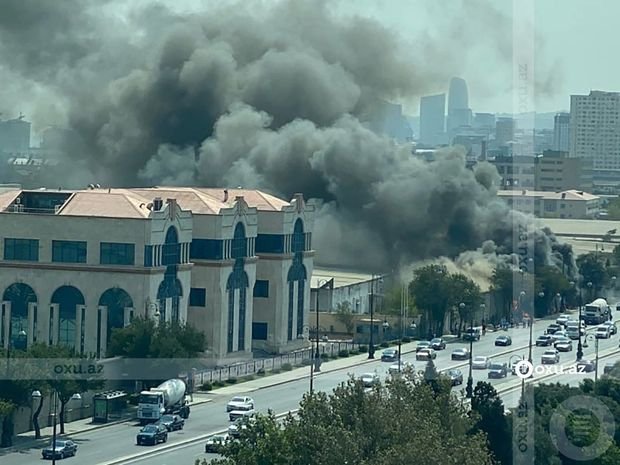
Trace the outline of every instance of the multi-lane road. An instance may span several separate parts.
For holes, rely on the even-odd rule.
[[[194,407],[183,431],[171,433],[167,444],[154,447],[135,446],[135,436],[139,429],[136,424],[128,423],[111,426],[78,435],[73,439],[80,445],[76,458],[65,459],[64,463],[77,463],[87,465],[110,465],[125,464],[158,465],[193,465],[196,459],[214,457],[204,453],[205,436],[226,429],[229,424],[225,408],[228,398],[214,393],[212,402]],[[499,333],[489,333],[473,345],[473,355],[488,355],[495,361],[507,362],[516,355],[527,357],[527,347],[529,339],[529,329],[519,328]],[[308,378],[305,377],[285,384],[256,390],[246,393],[254,398],[259,412],[266,412],[269,408],[277,414],[296,409],[301,398],[309,387]],[[387,376],[387,370],[391,363],[376,361],[336,371],[322,373],[315,378],[314,385],[317,390],[330,391],[351,375],[358,377],[364,373],[375,372],[382,376]],[[520,380],[515,376],[494,380],[487,380],[487,370],[473,370],[474,385],[479,380],[490,381],[499,391],[508,407],[516,406],[519,396]],[[465,377],[463,386],[454,388],[460,391],[465,385],[468,373],[467,362],[451,361],[451,352],[457,348],[470,345],[461,342],[448,345],[446,350],[439,351],[435,364],[440,371],[455,367],[461,369]],[[32,449],[2,456],[2,465],[28,465],[41,462],[40,450]],[[613,353],[599,363],[599,376],[605,363],[616,359],[620,354],[617,335],[607,340],[600,340],[599,350],[601,354]],[[540,381],[565,382],[573,384],[583,377],[593,378],[593,374],[564,374],[550,377],[535,377],[533,382]],[[514,343],[509,347],[494,347],[494,340],[500,334],[510,334]],[[576,353],[576,340],[573,351],[561,354],[560,365],[574,363]],[[424,369],[425,362],[416,362],[414,352],[403,356],[404,360],[414,364],[416,370]],[[534,339],[543,332],[550,321],[540,321],[535,324],[533,332]],[[540,358],[545,348],[533,347],[533,359],[535,364],[540,364]],[[584,358],[594,359],[594,343],[584,350]]]

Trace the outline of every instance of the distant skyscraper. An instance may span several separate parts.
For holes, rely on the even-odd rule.
[[[437,95],[422,97],[420,104],[420,142],[429,145],[437,145],[445,143],[445,93]]]
[[[386,135],[400,142],[412,141],[413,135],[411,126],[402,112],[402,105],[384,101],[379,104],[375,110],[375,114],[370,122],[371,128],[377,133]]]
[[[596,188],[613,192],[617,192],[620,181],[620,92],[591,91],[589,95],[572,95],[570,113],[570,156],[591,160],[593,169],[593,181]]]
[[[554,129],[553,146],[553,150],[557,151],[568,152],[570,148],[570,113],[557,113],[554,118]]]
[[[506,146],[508,142],[513,141],[516,128],[516,121],[512,118],[500,118],[496,120],[495,139],[495,145],[499,147]]]
[[[448,107],[447,130],[450,140],[454,137],[459,127],[468,126],[472,125],[472,112],[468,104],[468,93],[466,81],[461,78],[455,77],[451,79],[448,100]]]

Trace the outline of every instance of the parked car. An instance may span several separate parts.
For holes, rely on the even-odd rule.
[[[573,350],[571,338],[570,340],[568,337],[563,337],[560,339],[556,340],[556,342],[554,342],[554,348],[560,352],[569,352]]]
[[[215,435],[207,438],[205,446],[205,453],[216,453],[216,454],[221,452],[223,447],[230,441],[230,435]]]
[[[472,363],[472,368],[475,369],[488,369],[489,366],[491,362],[489,357],[485,356],[477,356],[473,358]]]
[[[368,388],[372,387],[380,382],[379,376],[375,373],[366,373],[360,376],[360,380],[362,383],[363,387]]]
[[[178,415],[163,415],[157,423],[161,424],[166,427],[169,432],[183,429],[185,420]]]
[[[537,338],[536,342],[536,346],[548,346],[552,345],[552,339],[550,335],[542,335]]]
[[[595,361],[581,359],[583,360],[578,361],[576,365],[578,371],[581,372],[591,372],[595,371],[596,367],[596,365]]]
[[[503,378],[507,376],[508,372],[508,367],[507,363],[492,363],[489,365],[488,378]]]
[[[393,374],[401,372],[407,369],[413,369],[413,365],[411,363],[404,361],[401,360],[400,364],[398,362],[393,364],[388,368],[388,373]],[[400,365],[400,369],[399,368]]]
[[[559,352],[555,349],[551,349],[549,350],[545,350],[541,358],[541,363],[544,364],[554,364],[559,363],[560,357]]]
[[[601,339],[606,339],[610,337],[611,335],[611,330],[609,326],[601,325],[596,328],[595,335],[595,337]]]
[[[390,348],[391,349],[386,349],[382,352],[381,357],[381,361],[384,362],[393,362],[398,360],[398,351],[399,350]]]
[[[419,341],[417,344],[416,349],[416,353],[423,349],[431,348],[431,344],[430,341]]]
[[[229,419],[232,423],[233,422],[239,419],[248,418],[254,417],[256,412],[252,409],[253,410],[234,410],[230,412],[229,413]]]
[[[569,315],[565,314],[560,314],[556,320],[556,324],[559,325],[564,325],[568,322],[570,318]]]
[[[610,334],[613,335],[617,334],[618,330],[616,324],[611,321],[608,321],[604,323],[600,326],[608,326],[610,329]]]
[[[496,338],[495,342],[495,346],[508,346],[512,345],[512,340],[510,336],[505,335],[501,335]]]
[[[155,445],[161,442],[163,443],[167,442],[168,436],[168,430],[164,425],[160,424],[151,424],[143,427],[137,435],[136,439],[137,445],[149,445],[147,444]]]
[[[55,448],[53,443],[47,447],[42,450],[42,455],[43,459],[64,459],[65,457],[74,456],[76,455],[78,447],[76,443],[71,440],[58,440],[58,438],[55,442]]]
[[[470,357],[470,353],[468,349],[466,348],[460,348],[454,350],[451,355],[451,359],[454,360],[468,360]]]
[[[557,331],[561,330],[562,328],[559,324],[555,324],[555,323],[549,325],[546,330],[546,334],[550,334],[549,335],[553,334]]]
[[[481,336],[481,329],[479,328],[469,328],[463,333],[462,338],[465,341],[479,341]]]
[[[226,410],[228,412],[235,410],[250,410],[254,409],[255,404],[253,399],[251,397],[243,396],[235,396],[227,403]]]
[[[461,385],[463,384],[463,374],[460,370],[456,369],[452,369],[447,372],[446,372],[445,376],[449,379],[450,379],[451,383],[452,386]]]
[[[416,360],[428,360],[435,359],[437,355],[434,349],[430,348],[426,348],[428,349],[423,349],[416,353]]]
[[[431,347],[435,350],[442,350],[446,348],[446,343],[444,339],[442,338],[435,338],[430,341],[431,345]]]

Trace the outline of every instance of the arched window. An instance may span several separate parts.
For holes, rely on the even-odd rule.
[[[232,257],[235,261],[232,271],[227,280],[228,304],[227,327],[227,351],[231,353],[234,349],[235,297],[235,291],[239,290],[239,321],[237,335],[237,351],[245,351],[246,302],[247,292],[249,281],[247,274],[244,269],[245,261],[247,254],[247,240],[243,223],[239,222],[235,227],[231,247],[231,253]]]
[[[28,331],[28,308],[30,303],[37,303],[37,298],[35,292],[29,285],[22,283],[15,283],[6,288],[3,294],[3,301],[7,301],[11,303],[11,314],[9,330],[9,342],[14,345],[18,340],[20,331]]]
[[[303,333],[304,319],[304,305],[305,287],[307,276],[306,268],[303,264],[303,254],[305,250],[305,238],[303,222],[301,219],[297,219],[294,226],[292,241],[293,262],[288,273],[289,292],[288,307],[288,340],[291,340],[298,335]],[[293,331],[294,327],[295,305],[297,303],[297,319],[296,332]],[[295,302],[294,295],[294,287],[296,282],[297,284],[297,302]]]
[[[163,281],[159,285],[157,297],[159,307],[160,321],[167,321],[166,315],[170,310],[170,320],[174,322],[178,322],[179,318],[180,300],[183,295],[182,286],[177,276],[177,267],[180,262],[180,246],[176,227],[170,226],[166,233],[165,242],[162,253],[162,263],[166,268]],[[169,297],[171,300],[171,307],[167,308],[166,302]]]
[[[59,318],[58,333],[58,343],[67,346],[71,348],[75,348],[77,307],[82,305],[86,302],[83,295],[76,287],[70,286],[61,286],[56,290],[52,296],[51,303],[58,305]]]
[[[98,305],[107,307],[107,344],[109,345],[112,330],[116,328],[123,328],[125,324],[125,308],[133,308],[133,302],[129,294],[124,289],[116,287],[108,289],[101,295]]]

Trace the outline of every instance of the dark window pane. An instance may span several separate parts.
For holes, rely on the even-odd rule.
[[[5,238],[4,243],[4,260],[38,261],[39,257],[39,241],[34,239],[21,239]]]
[[[206,307],[206,288],[191,288],[190,293],[190,301],[189,306]]]
[[[254,287],[253,296],[255,297],[268,298],[269,296],[269,281],[267,280],[257,280]]]
[[[135,261],[135,248],[134,244],[126,243],[105,243],[103,241],[100,245],[100,264],[125,265],[134,265]]]
[[[86,263],[86,259],[87,243],[82,241],[52,241],[52,262],[75,263]]]

